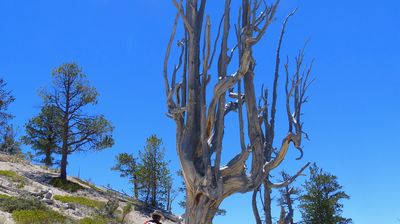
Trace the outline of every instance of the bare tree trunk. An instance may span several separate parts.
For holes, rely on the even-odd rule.
[[[196,200],[187,200],[186,205],[185,219],[185,223],[198,224],[211,224],[214,217],[221,202],[222,201],[218,201],[210,200],[207,196],[203,195],[199,195],[194,198]],[[190,196],[191,199],[194,196]]]
[[[272,224],[271,204],[271,188],[267,185],[264,184],[264,207],[263,209],[265,217],[265,224]]]
[[[264,130],[262,124],[266,123],[265,119],[260,118],[260,111],[257,105],[254,83],[255,60],[253,56],[253,48],[264,35],[269,24],[273,21],[279,0],[271,6],[264,5],[262,0],[243,0],[239,14],[236,29],[237,42],[228,55],[228,39],[230,27],[231,0],[225,0],[225,6],[212,51],[210,36],[211,24],[209,16],[205,14],[206,0],[172,0],[178,11],[166,52],[163,73],[167,98],[168,116],[176,121],[176,146],[186,187],[186,204],[185,223],[194,224],[210,224],[221,202],[232,194],[250,192],[259,187],[271,170],[279,166],[285,157],[291,142],[300,150],[301,128],[292,117],[288,117],[289,131],[273,159],[267,159],[265,152],[265,145],[269,143],[269,139],[265,138],[265,132],[270,132],[268,124]],[[221,160],[225,123],[223,119],[233,111],[238,111],[239,122],[240,144],[238,155],[231,159],[225,166],[221,165]],[[174,40],[179,19],[183,21],[185,32],[185,39],[178,41],[178,46],[181,50],[178,62],[174,67],[169,81],[168,64],[172,44]],[[211,80],[210,70],[216,50],[220,33],[222,33],[220,44],[217,68],[218,73],[211,97],[207,97],[207,86]],[[238,53],[238,67],[235,73],[228,75],[227,70],[236,49]],[[251,153],[251,165],[247,170],[246,163]],[[182,78],[176,77],[181,68],[183,62]],[[285,95],[289,102],[294,90]],[[247,124],[247,138],[245,138],[244,124]],[[237,84],[237,94],[233,91]],[[298,84],[292,84],[292,90]],[[228,97],[234,100],[226,102]],[[247,111],[243,117],[243,109]],[[244,143],[249,138],[249,144]]]
[[[252,206],[253,212],[256,222],[256,224],[262,224],[261,218],[257,205],[257,195],[259,192],[260,187],[257,188],[257,189],[253,191],[252,198]]]

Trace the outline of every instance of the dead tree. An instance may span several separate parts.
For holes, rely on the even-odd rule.
[[[301,151],[300,160],[303,155],[300,145],[303,133],[307,139],[308,137],[303,131],[303,124],[301,120],[303,104],[307,102],[307,98],[306,93],[309,86],[314,80],[310,80],[310,75],[312,68],[312,62],[309,67],[303,68],[304,56],[304,47],[299,53],[295,59],[296,63],[293,76],[290,73],[288,57],[284,66],[286,75],[285,86],[285,107],[289,124],[288,129],[289,134],[295,131],[298,144],[297,148]],[[264,156],[267,162],[272,160],[277,153],[274,146],[275,132],[275,120],[277,100],[277,89],[279,76],[280,60],[280,51],[284,36],[287,23],[290,17],[295,15],[296,9],[288,15],[283,23],[279,39],[276,53],[275,70],[272,91],[272,98],[270,101],[268,94],[268,90],[263,88],[258,108],[261,113],[261,118],[263,122],[265,132],[264,133],[265,144],[264,145]],[[261,194],[262,209],[265,218],[264,222],[267,224],[272,224],[271,204],[272,200],[271,195],[272,189],[276,189],[286,187],[294,181],[304,170],[310,164],[308,163],[302,167],[298,173],[289,179],[281,183],[275,184],[270,181],[270,174],[268,170],[260,186],[253,191],[252,202],[253,211],[257,224],[261,224],[262,222],[257,205],[257,194]]]
[[[294,213],[293,203],[294,205],[295,200],[297,200],[301,191],[299,188],[293,186],[288,182],[292,182],[295,180],[296,176],[291,177],[290,175],[284,172],[281,172],[281,175],[284,183],[289,183],[279,189],[279,191],[281,195],[278,201],[281,208],[281,213],[280,218],[278,222],[278,224],[292,224],[294,223],[293,219]],[[286,211],[285,207],[286,209],[287,207],[287,213]],[[307,166],[310,164],[309,162]]]
[[[213,218],[221,202],[232,194],[250,192],[259,187],[271,170],[279,166],[285,157],[291,143],[301,151],[302,124],[300,120],[301,106],[304,96],[301,90],[302,84],[307,82],[300,78],[301,74],[287,82],[286,95],[288,114],[289,131],[283,140],[279,150],[268,159],[265,152],[270,140],[266,138],[270,136],[271,125],[264,114],[268,111],[258,108],[254,83],[255,67],[255,60],[253,56],[253,49],[262,38],[273,20],[280,0],[268,7],[263,0],[242,0],[234,32],[238,43],[228,47],[228,41],[231,25],[231,0],[226,0],[222,19],[219,26],[216,40],[211,42],[211,21],[209,16],[205,14],[206,0],[172,0],[178,12],[175,18],[172,33],[167,48],[164,63],[164,79],[167,98],[168,116],[176,122],[176,147],[181,166],[187,194],[185,218],[185,223],[196,224],[212,223]],[[225,165],[221,166],[222,142],[224,135],[225,117],[237,110],[239,126],[240,146],[238,154]],[[173,68],[172,73],[168,75],[168,67],[171,48],[174,41],[179,19],[183,20],[184,28],[184,37],[177,42],[180,49],[178,62]],[[213,76],[209,74],[216,50],[220,50],[216,69],[218,74]],[[233,57],[237,55],[238,63],[235,74],[228,74],[228,68]],[[206,96],[207,87],[211,83],[215,83],[212,96]],[[251,166],[247,169],[245,165],[251,153]],[[278,63],[274,76],[278,76],[279,61]],[[245,133],[244,124],[247,124],[247,133]],[[276,95],[272,102],[276,104]],[[273,94],[277,95],[275,87]],[[292,115],[291,106],[294,110]]]

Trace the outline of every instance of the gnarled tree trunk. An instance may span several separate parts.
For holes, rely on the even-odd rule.
[[[164,79],[167,98],[168,116],[176,121],[176,147],[181,166],[187,194],[185,219],[185,223],[196,224],[211,223],[221,202],[232,194],[250,192],[259,186],[271,170],[279,166],[286,154],[291,142],[299,149],[301,136],[301,126],[296,124],[296,117],[290,114],[288,121],[290,128],[274,158],[266,159],[265,146],[268,142],[265,133],[269,133],[268,126],[260,113],[266,113],[258,107],[254,83],[255,60],[253,56],[253,48],[263,36],[274,17],[279,1],[278,0],[271,6],[264,5],[262,0],[243,0],[240,8],[235,31],[237,42],[234,46],[228,46],[228,40],[231,24],[231,0],[226,0],[222,19],[219,26],[216,41],[211,41],[211,19],[205,14],[206,0],[190,0],[182,1],[172,0],[178,11],[166,52],[164,64]],[[221,159],[223,147],[222,142],[224,135],[225,117],[231,115],[235,110],[238,115],[240,142],[238,154],[225,165],[221,166]],[[178,62],[172,70],[172,74],[168,75],[168,65],[171,48],[174,40],[179,19],[183,20],[184,28],[184,37],[177,42],[180,52]],[[229,75],[227,71],[232,58],[237,55],[238,65],[235,73]],[[213,76],[209,74],[215,54],[219,50],[218,62],[216,66],[218,74]],[[297,83],[290,83],[290,92],[285,93],[288,101],[297,87]],[[210,83],[214,83],[212,96],[206,97],[207,87]],[[245,166],[250,154],[252,154],[250,168]],[[247,124],[247,134],[244,130],[244,124]],[[246,145],[245,139],[250,140]],[[298,103],[299,98],[293,102]]]

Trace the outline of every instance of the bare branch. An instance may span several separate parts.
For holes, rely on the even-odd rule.
[[[167,47],[166,53],[164,59],[164,67],[163,71],[164,77],[164,82],[166,94],[168,97],[170,89],[168,78],[168,64],[171,48],[175,35],[178,22],[179,18],[179,14],[178,14],[175,16],[173,28],[171,34]]]
[[[308,162],[294,175],[287,179],[282,182],[278,183],[272,183],[268,181],[268,186],[272,188],[279,188],[287,186],[294,182],[298,176],[302,175],[303,171],[312,163]]]
[[[180,0],[180,2],[179,4],[176,0],[172,0],[173,4],[174,4],[178,11],[180,16],[181,16],[184,23],[185,27],[189,32],[189,33],[193,33],[194,29],[193,28],[190,24],[185,14],[182,4],[182,0]]]

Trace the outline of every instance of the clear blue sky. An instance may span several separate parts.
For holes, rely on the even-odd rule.
[[[308,60],[315,58],[314,75],[317,79],[310,91],[311,102],[305,106],[305,128],[312,140],[305,143],[305,157],[299,162],[293,159],[298,155],[291,152],[281,168],[293,172],[307,161],[316,161],[320,166],[336,175],[351,199],[345,202],[344,214],[360,224],[381,224],[399,223],[400,180],[399,175],[400,147],[399,143],[400,77],[399,53],[400,49],[400,2],[396,0],[309,1],[301,0],[283,0],[276,21],[257,50],[257,86],[263,82],[270,86],[270,78],[272,74],[273,52],[277,37],[277,31],[282,20],[292,9],[299,6],[299,11],[289,24],[282,54],[294,55],[306,40],[310,39],[307,51]],[[0,76],[6,80],[17,100],[11,107],[11,112],[16,116],[13,122],[18,128],[19,134],[23,134],[23,124],[38,112],[41,101],[37,94],[37,89],[49,84],[51,80],[50,71],[62,63],[74,61],[83,67],[93,85],[97,87],[101,95],[96,111],[105,114],[115,126],[115,147],[99,153],[81,153],[70,157],[69,175],[77,175],[79,170],[82,177],[102,185],[111,184],[114,188],[129,191],[129,183],[110,170],[116,154],[120,152],[135,152],[142,148],[146,137],[154,133],[163,138],[172,170],[179,169],[175,153],[175,124],[165,116],[166,109],[162,75],[163,57],[176,10],[169,0],[102,0],[44,1],[1,0],[0,5]],[[215,223],[254,223],[249,195],[235,195],[224,202],[222,207],[228,210],[227,216],[215,218]],[[222,2],[209,0],[208,9],[213,19],[219,20]],[[227,132],[227,147],[238,148],[236,135]],[[280,135],[286,131],[283,121],[278,124]],[[232,155],[227,152],[224,156],[224,162]],[[183,212],[176,208],[177,213]]]

